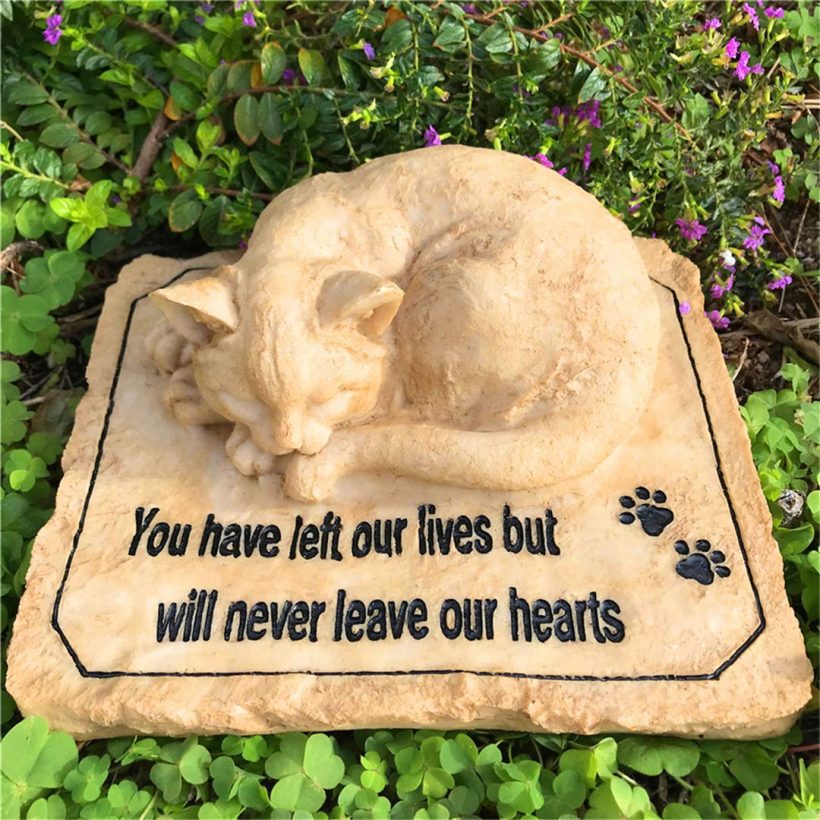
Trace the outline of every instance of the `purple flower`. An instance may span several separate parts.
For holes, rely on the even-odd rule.
[[[242,238],[239,242],[238,247],[243,250],[247,250],[248,246],[247,242],[243,239]]]
[[[201,15],[195,15],[193,19],[196,23],[200,25],[204,25],[205,21],[205,17]]]
[[[368,42],[366,40],[363,44],[363,50],[365,57],[369,60],[374,60],[376,53],[374,47]]]
[[[704,29],[708,31],[720,29],[721,23],[720,19],[716,17],[713,17],[706,20],[704,25]]]
[[[537,162],[546,168],[553,169],[555,168],[554,163],[542,152],[540,152],[535,155],[527,157]],[[557,170],[558,175],[565,176],[567,173],[567,168],[565,167]]]
[[[742,51],[735,70],[735,73],[738,79],[742,81],[750,74],[763,74],[763,69],[762,64],[759,63],[749,68],[750,53],[746,50]]]
[[[742,243],[745,249],[752,250],[756,250],[764,245],[764,237],[772,232],[766,227],[763,219],[758,216],[754,220],[750,228],[749,233]]]
[[[530,159],[535,161],[545,167],[550,169],[554,168],[554,163],[542,152],[540,152],[535,155],[529,157]]]
[[[768,168],[772,173],[773,175],[777,175],[780,173],[780,169],[778,165],[771,161],[767,161]]]
[[[779,290],[783,290],[794,281],[793,280],[792,276],[788,274],[766,284],[766,288],[772,291]]]
[[[46,29],[43,33],[43,39],[51,45],[56,45],[63,33],[60,27],[62,20],[62,16],[59,14],[55,14],[48,17],[46,21]]]
[[[209,2],[206,2],[201,4],[201,8],[203,12],[207,14],[208,13],[213,10],[214,6],[214,4]]]
[[[246,11],[242,18],[242,22],[244,26],[255,28],[256,26],[256,21],[254,15],[252,11]]]
[[[736,37],[732,37],[726,44],[724,52],[725,56],[729,59],[735,59],[737,56],[740,44]]]
[[[427,127],[424,134],[425,147],[430,147],[442,145],[440,135],[432,124]]]
[[[599,100],[591,100],[581,104],[575,110],[576,116],[580,122],[588,121],[594,128],[602,128],[602,122],[599,113],[601,104]]]
[[[587,143],[584,150],[582,162],[583,170],[586,171],[589,169],[592,160],[591,143]]]
[[[641,204],[640,199],[633,197],[629,199],[630,204],[628,208],[628,213],[633,214],[640,210]]]
[[[722,316],[718,310],[713,310],[709,311],[704,311],[704,315],[709,319],[713,327],[717,330],[727,329],[730,325],[730,321],[728,317]]]
[[[688,315],[691,311],[691,306],[688,301],[684,301],[679,304],[679,313],[682,315]]]
[[[680,231],[681,237],[689,241],[699,242],[705,235],[708,231],[707,227],[699,223],[698,219],[687,221],[679,218],[674,221]]]
[[[562,121],[562,117],[565,121],[570,116],[571,110],[568,106],[553,106],[551,109],[551,117],[545,121],[545,125],[552,126],[562,127],[566,123]]]
[[[295,80],[297,75],[295,70],[291,68],[285,68],[282,73],[282,78],[283,84],[288,85],[292,85]]]
[[[771,197],[778,203],[783,203],[785,199],[785,187],[783,177],[778,174],[775,178],[774,190]]]
[[[765,16],[772,18],[784,18],[784,10],[785,9],[773,6],[767,6],[764,12]]]
[[[711,286],[710,292],[713,299],[720,299],[732,290],[735,280],[733,272],[729,277],[725,284],[721,284],[719,280],[716,279]]]
[[[760,26],[760,22],[756,10],[748,3],[743,3],[743,9],[747,14],[752,25],[756,31],[759,31]]]
[[[464,12],[469,15],[475,15],[478,13],[476,7],[473,3],[464,3],[461,7]]]

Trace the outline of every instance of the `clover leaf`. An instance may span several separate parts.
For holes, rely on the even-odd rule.
[[[290,811],[302,810],[309,812],[318,811],[326,800],[325,790],[333,788],[340,783],[344,774],[344,761],[335,753],[334,741],[325,734],[313,734],[308,737],[300,733],[292,733],[282,737],[279,751],[268,757],[265,766],[265,773],[278,781],[271,790],[270,801],[272,808]]]
[[[99,798],[109,770],[110,760],[108,755],[101,756],[90,755],[80,760],[76,768],[66,774],[63,786],[71,792],[72,801],[79,804],[90,803]]]
[[[644,775],[658,775],[664,771],[673,776],[682,777],[692,772],[700,760],[700,753],[695,743],[681,739],[658,737],[636,737],[625,738],[618,746],[618,759],[626,766]]]
[[[47,722],[39,717],[28,717],[12,728],[0,743],[0,784],[2,788],[2,802],[4,813],[13,816],[46,789],[55,789],[62,786],[66,774],[75,767],[77,760],[77,748],[73,738],[62,732],[49,733]]]

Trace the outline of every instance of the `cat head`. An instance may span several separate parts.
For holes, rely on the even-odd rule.
[[[204,278],[182,282],[151,293],[151,297],[177,332],[193,343],[194,375],[204,401],[223,419],[247,426],[257,447],[277,455],[296,451],[311,455],[324,447],[335,427],[354,422],[372,411],[378,398],[386,349],[380,340],[398,311],[404,293],[394,282],[370,272],[345,270],[307,276],[294,282],[292,277],[247,277],[235,266],[226,266]]]

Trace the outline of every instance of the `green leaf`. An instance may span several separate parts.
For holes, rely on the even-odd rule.
[[[270,93],[265,93],[261,98],[259,102],[258,115],[259,125],[263,136],[269,141],[278,145],[281,141],[283,133],[283,126],[281,117],[279,111],[279,102],[275,94]]]
[[[581,806],[586,799],[587,791],[585,782],[581,775],[575,770],[569,769],[558,774],[553,781],[553,789],[556,795],[571,809],[575,809]]]
[[[173,152],[190,168],[196,168],[198,164],[198,160],[195,153],[188,143],[180,138],[175,138],[173,141]],[[205,124],[204,122],[199,125]]]
[[[330,73],[325,61],[321,53],[315,50],[300,48],[298,52],[298,60],[299,66],[309,85],[323,86],[331,81]]]
[[[196,785],[205,783],[208,779],[211,756],[208,750],[204,747],[200,745],[194,745],[184,753],[179,762],[179,770],[182,777],[186,782]]]
[[[84,224],[74,224],[69,229],[66,240],[66,247],[71,251],[79,250],[94,234],[94,229]]]
[[[257,99],[253,95],[245,94],[238,100],[234,109],[234,124],[238,135],[244,144],[250,146],[254,144],[258,138],[260,133],[259,106]]]
[[[111,115],[104,111],[94,111],[89,115],[84,124],[86,133],[92,136],[97,136],[110,129],[113,122]]]
[[[477,760],[478,753],[474,743],[467,735],[461,734],[455,739],[446,740],[440,749],[440,759],[442,768],[451,774],[455,774],[473,768]]]
[[[777,782],[779,775],[778,767],[765,752],[759,746],[749,745],[743,747],[741,753],[728,764],[731,772],[744,788],[750,791],[765,792]]]
[[[454,53],[465,41],[465,34],[464,25],[461,21],[457,20],[452,17],[445,17],[440,26],[436,37],[432,46],[448,53]]]
[[[218,141],[222,130],[219,125],[208,120],[203,120],[197,125],[196,135],[196,139],[201,155],[206,156]]]
[[[607,85],[607,76],[601,72],[599,68],[595,67],[589,74],[581,87],[578,98],[578,103],[583,103],[598,97]]]
[[[625,765],[634,770],[643,774],[655,776],[664,771],[673,776],[682,777],[692,772],[699,762],[700,753],[696,745],[692,741],[670,738],[634,736],[626,738],[618,744],[618,759]]]
[[[25,79],[20,79],[9,85],[6,98],[8,102],[17,105],[31,105],[44,102],[48,99],[48,94],[44,89]]]
[[[741,796],[737,802],[737,810],[741,820],[759,820],[764,817],[764,800],[763,796],[756,792],[748,791]]]
[[[49,733],[46,722],[40,717],[28,717],[10,729],[0,743],[0,768],[5,788],[13,788],[17,800],[24,806],[40,794],[42,790],[59,788],[68,772],[75,767],[77,760],[77,746],[70,736],[61,732]]]
[[[168,220],[170,229],[175,232],[184,232],[195,225],[202,211],[203,205],[194,191],[184,191],[176,196],[169,207]]]
[[[441,768],[430,768],[424,774],[422,782],[422,790],[424,795],[435,799],[444,797],[450,789],[454,787],[455,783],[453,776]]]
[[[158,762],[153,765],[150,771],[150,778],[152,783],[161,791],[163,799],[169,803],[174,803],[181,798],[183,791],[183,783],[178,766],[170,763],[162,762]]]
[[[486,54],[500,54],[508,52],[512,49],[512,40],[511,35],[503,24],[499,23],[496,23],[484,29],[481,34],[474,42],[473,47],[480,58]]]
[[[79,132],[76,126],[62,122],[55,122],[45,128],[41,133],[39,139],[42,144],[56,148],[65,148],[79,140]]]
[[[317,812],[323,804],[325,799],[325,791],[310,778],[303,774],[299,773],[287,776],[277,782],[271,791],[270,798],[271,806],[275,809],[282,809],[288,811],[303,810],[309,812]]]
[[[281,77],[286,66],[286,56],[284,51],[280,45],[274,41],[266,44],[262,49],[260,59],[262,75],[264,81],[266,85],[273,85],[277,83]]]
[[[15,224],[20,235],[27,239],[38,239],[45,233],[46,229],[44,221],[44,206],[36,200],[32,199],[26,201],[18,210],[15,216]]]
[[[692,807],[682,803],[668,803],[664,808],[662,814],[663,820],[700,820],[700,814]]]
[[[113,181],[105,179],[94,183],[85,194],[84,200],[88,208],[97,208],[102,209],[106,207],[113,187]],[[104,223],[97,227],[105,227]]]
[[[193,111],[198,106],[200,101],[197,93],[186,84],[172,79],[170,86],[171,97],[181,110],[188,112]]]
[[[321,786],[326,789],[333,788],[340,782],[344,774],[344,764],[340,758],[334,754],[332,741],[326,734],[310,734],[305,746],[303,764],[305,773],[316,781]]]
[[[597,769],[597,765],[594,754],[591,750],[585,749],[572,749],[562,753],[559,759],[559,768],[561,772],[572,770],[578,773],[587,786],[591,788],[595,783]]]

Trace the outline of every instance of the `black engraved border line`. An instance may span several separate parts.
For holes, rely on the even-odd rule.
[[[136,677],[230,677],[255,676],[310,675],[316,677],[358,677],[468,674],[480,677],[569,681],[618,682],[717,680],[754,642],[765,629],[766,621],[757,587],[752,574],[738,521],[725,480],[715,435],[698,371],[680,311],[680,303],[674,289],[650,277],[652,281],[669,291],[673,297],[676,316],[695,380],[712,444],[719,481],[725,497],[755,601],[759,622],[752,634],[722,663],[711,673],[678,675],[664,674],[631,676],[613,675],[570,675],[480,671],[465,669],[435,669],[376,671],[322,671],[300,670],[228,672],[157,672],[91,671],[83,664],[59,624],[59,610],[65,586],[83,530],[86,516],[102,460],[104,447],[115,403],[115,395],[125,356],[130,329],[137,304],[148,296],[150,292],[137,297],[131,302],[109,392],[109,396],[87,494],[84,500],[77,529],[53,606],[51,624],[57,633],[81,676],[91,678]],[[180,271],[161,287],[166,287],[186,274],[196,270],[213,270],[205,267],[191,267]]]

